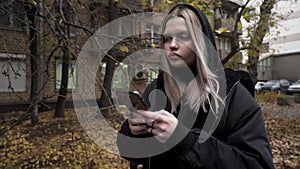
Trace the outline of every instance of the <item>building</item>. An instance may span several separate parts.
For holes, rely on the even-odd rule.
[[[215,9],[214,22],[214,29],[217,30],[220,28],[224,28],[228,30],[219,33],[218,31],[215,31],[216,35],[216,43],[218,51],[218,53],[221,59],[225,58],[229,53],[231,50],[231,37],[233,30],[234,32],[234,27],[236,20],[238,12],[238,10],[243,4],[243,2],[239,0],[222,0],[222,4],[220,7],[216,7]],[[239,36],[240,35],[242,34],[241,29],[236,31]]]
[[[20,1],[14,1],[11,5],[9,0],[0,1],[0,40],[4,43],[0,43],[0,105],[27,105],[30,95],[31,78],[30,67],[30,58],[28,46],[30,41],[28,37],[28,27],[26,27],[26,21],[25,10]],[[55,43],[57,39],[53,34],[39,42],[39,67],[41,71],[48,70],[41,76],[39,76],[40,86],[44,88],[43,92],[40,97],[43,97],[45,105],[50,102],[56,102],[60,85],[60,80],[62,69],[62,62],[63,50],[55,50]],[[74,24],[80,24],[93,32],[104,25],[108,22],[108,0],[94,1],[88,1],[84,6],[74,3],[73,6],[77,13],[69,12],[69,16],[68,21]],[[128,31],[138,33],[140,29],[145,31],[144,35],[147,40],[145,44],[146,48],[160,47],[160,36],[157,32],[161,31],[161,24],[151,24],[151,21],[146,25],[137,25],[138,21],[135,23],[127,22],[121,23],[121,26],[116,28],[116,32],[120,37]],[[232,30],[232,25],[228,24],[236,17],[236,12],[240,6],[239,1],[229,0],[224,0],[221,7],[216,9],[217,16],[213,20],[212,25],[216,24],[216,29],[225,26]],[[85,31],[68,25],[67,30],[67,36],[70,41],[70,52],[75,56],[80,52],[80,50],[89,37]],[[117,15],[122,16],[137,12],[143,12],[143,7],[139,1],[125,0],[121,0],[118,4],[119,11]],[[69,92],[77,89],[78,79],[77,68],[75,64],[75,57],[69,62],[69,83],[68,88]],[[149,71],[141,73],[136,71],[139,67],[145,65],[137,65],[130,69],[124,65],[124,69],[134,74],[136,83],[143,82],[149,78],[153,78],[158,73]],[[221,55],[226,54],[230,48],[229,34],[226,32],[218,35],[217,45]],[[47,23],[41,23],[39,19],[38,31],[46,34],[52,31],[51,27],[56,25],[47,25]],[[105,62],[100,65],[99,75],[99,81],[103,80],[103,69],[106,65]],[[46,7],[51,7],[53,0],[45,1],[44,13],[47,13]],[[99,97],[101,93],[101,84],[98,84],[96,95]],[[149,57],[148,63],[155,65],[158,61]],[[126,55],[119,54],[117,59],[122,60]],[[66,99],[71,100],[71,94],[68,94]],[[114,85],[121,85],[117,81]],[[154,54],[149,52],[149,56]],[[156,0],[149,2],[158,2]],[[157,23],[157,21],[152,22]]]
[[[264,42],[267,47],[267,50],[261,54],[259,61],[257,65],[258,73],[257,79],[260,80],[283,79],[287,79],[292,81],[300,79],[300,69],[299,65],[300,61],[300,29],[299,31],[300,23],[300,5],[299,1],[295,2],[288,2],[279,2],[276,6],[275,10],[281,12],[283,16],[288,16],[283,20],[278,21],[279,27],[270,29],[269,34],[265,39]]]
[[[24,7],[22,1],[14,1],[4,0],[0,2],[0,93],[0,106],[13,105],[10,107],[19,108],[23,108],[28,106],[30,96],[31,84],[30,58],[29,45],[30,41],[29,36],[29,28],[25,25],[28,23]],[[86,41],[89,37],[87,30],[94,32],[108,22],[108,0],[87,1],[85,4],[75,3],[78,1],[62,1],[74,4],[65,4],[62,11],[68,14],[67,21],[72,24],[79,25],[87,29],[86,30],[77,28],[70,25],[65,28],[67,33],[66,36],[69,42],[69,51],[71,53],[71,60],[69,63],[69,80],[67,100],[71,100],[71,91],[76,89],[78,83],[77,74],[75,63],[76,56]],[[39,87],[43,89],[39,96],[43,98],[44,106],[57,100],[58,93],[60,86],[60,80],[62,69],[62,61],[63,51],[59,49],[58,39],[54,32],[58,29],[55,25],[62,23],[59,20],[46,22],[38,17],[37,21],[38,43],[38,53],[39,83]],[[142,12],[142,6],[139,1],[125,0],[121,0],[118,4],[118,16],[122,16],[137,12]],[[45,0],[43,5],[39,6],[42,13],[51,19],[58,15],[58,3],[53,3],[55,0]],[[122,27],[119,27],[117,32],[122,33]],[[98,93],[102,90],[99,88]],[[41,34],[45,35],[42,38]]]

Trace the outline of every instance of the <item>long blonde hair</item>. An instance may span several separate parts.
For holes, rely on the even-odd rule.
[[[201,26],[199,19],[194,12],[187,8],[181,8],[183,7],[175,9],[169,14],[164,23],[163,28],[163,32],[165,31],[165,27],[168,20],[175,17],[179,17],[184,18],[191,37],[194,44],[194,49],[193,49],[197,56],[196,59],[196,69],[197,73],[195,79],[191,81],[188,85],[180,81],[176,80],[169,74],[164,72],[164,87],[171,104],[171,112],[175,112],[177,107],[180,103],[181,99],[193,110],[197,113],[202,105],[203,110],[207,112],[206,105],[206,101],[212,109],[212,102],[215,106],[215,110],[214,108],[213,111],[218,109],[219,106],[225,102],[222,99],[218,94],[219,88],[219,84],[216,76],[210,69],[207,63],[207,57],[209,57],[207,40],[205,40],[205,35],[202,31]],[[165,67],[170,70],[169,64],[164,64]],[[167,58],[163,56],[164,60],[163,63],[167,63]],[[185,93],[183,98],[182,93]]]

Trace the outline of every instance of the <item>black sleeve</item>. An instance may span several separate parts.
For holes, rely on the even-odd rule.
[[[138,145],[133,142],[130,138],[134,137],[138,137],[131,133],[128,122],[128,120],[126,120],[122,125],[117,137],[117,144],[119,151],[119,155],[130,162],[130,166],[131,165],[135,166],[139,164],[144,164],[146,160],[146,158],[141,158],[127,157],[128,153],[132,152],[133,153],[137,153],[142,150],[143,150],[143,145]],[[143,137],[142,135],[141,137]]]
[[[175,148],[181,154],[176,157],[182,167],[191,169],[195,168],[230,169],[242,169],[246,168],[253,169],[274,169],[271,151],[265,128],[261,110],[251,96],[242,85],[239,84],[234,87],[235,88],[230,94],[231,98],[228,104],[227,111],[223,116],[225,123],[226,124],[221,126],[226,128],[221,131],[227,131],[226,139],[221,140],[216,137],[212,136],[203,143],[199,143],[198,138],[201,130],[196,129],[192,129],[188,134]],[[183,130],[184,126],[178,125],[177,130]]]
[[[130,161],[131,165],[135,165],[142,164],[146,163],[147,159],[148,158],[131,158],[124,156],[124,154],[132,152],[132,153],[137,154],[138,154],[139,151],[143,150],[144,145],[138,145],[132,141],[130,138],[136,137],[135,138],[151,137],[153,136],[152,134],[134,135],[131,132],[129,126],[128,120],[125,120],[122,125],[121,128],[118,133],[117,140],[117,144],[119,151],[120,156],[129,161]],[[152,90],[156,88],[156,80],[154,81],[148,85],[143,94],[143,98],[148,106],[150,106],[150,103],[148,99],[148,96],[151,91]]]

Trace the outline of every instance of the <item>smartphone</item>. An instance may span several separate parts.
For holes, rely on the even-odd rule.
[[[120,102],[118,103],[125,105],[128,109],[133,111],[136,110],[147,110],[149,109],[147,105],[144,101],[142,95],[137,91],[118,91],[116,92],[118,96]],[[129,95],[129,101],[128,99],[127,95],[128,97]]]
[[[143,98],[141,94],[137,91],[129,91],[129,96],[132,106],[137,110],[148,110],[149,108],[146,103],[145,103]]]

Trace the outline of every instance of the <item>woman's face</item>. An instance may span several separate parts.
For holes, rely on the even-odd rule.
[[[164,43],[163,45],[166,52],[166,56],[171,66],[179,68],[182,67],[186,67],[186,65],[191,66],[196,60],[196,55],[194,51],[193,52],[194,46],[194,45],[186,24],[184,19],[181,17],[175,17],[167,21],[166,27],[165,29],[163,39],[164,37]]]

